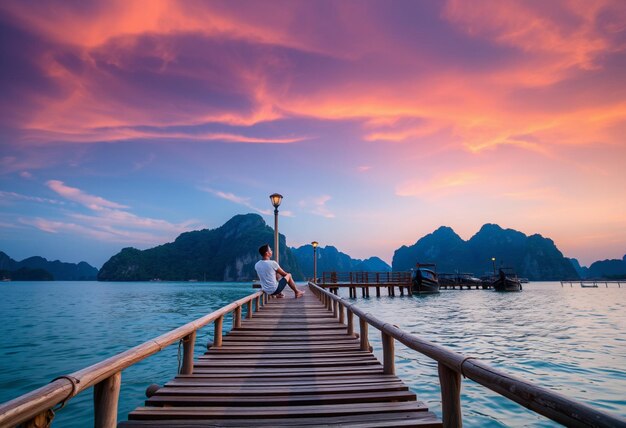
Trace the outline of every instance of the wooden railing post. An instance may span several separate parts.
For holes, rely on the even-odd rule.
[[[365,351],[369,351],[368,330],[368,325],[367,321],[363,318],[359,316],[360,332],[360,350]]]
[[[442,363],[438,363],[438,372],[439,374],[442,402],[443,427],[448,428],[458,428],[462,427],[462,416],[460,399],[461,385],[461,374],[451,369]]]
[[[185,374],[189,375],[193,373],[193,368],[194,348],[196,337],[196,331],[194,331],[187,336],[183,338],[183,359],[180,374]]]
[[[218,347],[222,346],[222,337],[223,319],[223,315],[222,315],[214,321],[214,342],[213,346]]]
[[[395,374],[395,361],[394,338],[384,332],[381,332],[382,336],[383,358],[383,374]]]
[[[233,314],[233,329],[240,328],[241,326],[241,319],[242,307],[238,306],[234,309]]]
[[[344,305],[340,302],[338,302],[339,318],[339,322],[342,324],[344,324],[345,320],[344,313]]]
[[[21,428],[50,428],[51,425],[54,418],[54,412],[50,409],[37,415],[28,421],[27,421],[22,424],[18,426]]]
[[[248,319],[252,318],[252,300],[251,300],[247,302],[247,309],[246,318]]]
[[[336,300],[332,299],[333,317],[335,319],[337,318],[338,314],[338,303]]]
[[[254,308],[255,312],[258,312],[260,307],[260,296],[257,296],[254,300]]]
[[[347,334],[352,337],[354,337],[354,319],[353,313],[350,309],[346,308],[347,322]]]
[[[117,419],[119,395],[121,383],[121,372],[117,372],[94,386],[94,428],[115,428],[117,425]]]

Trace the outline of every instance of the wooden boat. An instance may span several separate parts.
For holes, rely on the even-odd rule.
[[[499,271],[499,275],[492,284],[493,289],[496,291],[503,291],[507,292],[512,291],[522,291],[522,286],[520,281],[511,269],[501,268]],[[506,269],[508,272],[504,273]]]
[[[581,287],[584,288],[598,288],[598,287],[597,283],[593,282],[587,282],[581,281]]]
[[[470,288],[473,287],[477,287],[482,285],[482,279],[474,277],[472,273],[438,273],[438,278],[440,287],[453,287],[460,286],[461,288],[466,287]]]
[[[438,276],[434,264],[423,264],[417,263],[416,268],[412,270],[412,285],[413,293],[418,294],[428,294],[439,293],[439,285]]]

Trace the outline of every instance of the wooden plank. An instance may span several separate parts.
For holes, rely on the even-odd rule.
[[[400,382],[393,382],[391,383],[369,384],[326,385],[318,385],[312,384],[300,386],[274,386],[276,387],[264,386],[258,387],[242,384],[238,387],[234,387],[230,385],[217,388],[213,385],[209,384],[205,384],[201,386],[189,386],[189,384],[176,386],[169,384],[156,391],[155,395],[196,395],[201,394],[205,396],[250,396],[262,394],[267,395],[282,395],[287,392],[290,394],[325,394],[342,393],[365,392],[388,391],[407,391],[408,387]]]
[[[307,386],[314,385],[318,386],[333,385],[345,385],[384,384],[388,383],[401,382],[397,377],[381,375],[373,376],[352,375],[352,376],[317,378],[313,377],[309,378],[298,378],[294,379],[288,378],[279,378],[266,380],[262,383],[253,384],[255,386],[263,385],[265,387],[292,386]],[[240,385],[250,386],[250,383],[245,380],[234,380],[222,381],[214,379],[197,376],[183,376],[179,375],[173,380],[165,384],[165,386],[176,385],[205,385],[215,388],[228,387],[232,387]]]
[[[414,393],[407,391],[393,391],[377,392],[321,394],[289,394],[286,390],[284,395],[271,395],[262,394],[251,396],[238,396],[235,400],[230,396],[208,396],[204,395],[182,396],[161,394],[152,397],[146,401],[146,406],[231,406],[235,407],[252,406],[283,406],[335,404],[364,403],[372,403],[391,400],[396,401],[414,401],[416,397]]]
[[[230,418],[251,419],[266,417],[288,416],[292,417],[323,416],[338,416],[388,413],[406,411],[428,411],[423,403],[414,401],[406,402],[366,403],[359,403],[328,405],[278,406],[205,407],[139,407],[129,414],[129,419],[159,419],[171,417],[178,417],[188,419],[198,419],[209,417],[226,419]]]
[[[335,374],[340,375],[365,372],[370,373],[383,373],[382,368],[376,365],[361,365],[353,367],[299,367],[287,368],[279,370],[275,367],[267,367],[256,369],[253,367],[243,367],[239,369],[236,367],[203,367],[193,372],[199,376],[206,376],[207,374],[220,375],[231,375],[235,374],[255,376],[268,374],[282,377],[300,375],[300,376],[317,374],[321,375],[326,374]]]
[[[272,354],[272,359],[276,360],[284,358],[289,359],[305,359],[322,357],[327,358],[340,358],[344,356],[347,358],[376,358],[368,352],[358,351],[353,352],[327,352],[295,353],[287,353],[283,354],[277,353]],[[236,354],[231,355],[221,352],[213,352],[209,351],[203,355],[199,356],[198,359],[224,360],[231,361],[233,360],[261,358],[266,354],[262,353]]]
[[[255,420],[254,425],[260,427],[289,427],[298,426],[312,428],[316,427],[345,426],[362,428],[418,426],[424,428],[430,428],[441,427],[441,423],[433,413],[424,411],[413,411],[411,412],[393,412],[378,414],[373,414],[327,417],[288,418],[268,418]],[[221,427],[238,427],[250,425],[250,419],[232,419],[228,420],[220,419],[180,420],[166,419],[164,420],[134,420],[123,422],[117,425],[121,428],[172,427],[171,428]]]
[[[263,368],[280,369],[287,368],[310,367],[353,367],[379,364],[377,360],[359,361],[348,360],[346,361],[339,360],[325,361],[305,361],[291,362],[283,360],[279,361],[266,361],[259,360],[250,362],[240,361],[237,364],[237,369],[246,368]],[[206,368],[215,368],[217,369],[225,367],[232,368],[234,364],[226,362],[217,363],[215,362],[198,362],[195,366],[195,370],[202,370]]]

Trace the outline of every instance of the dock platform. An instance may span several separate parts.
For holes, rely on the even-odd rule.
[[[192,374],[177,376],[161,388],[141,406],[130,413],[128,421],[118,424],[124,428],[154,426],[182,427],[191,426],[325,426],[337,424],[362,427],[405,426],[439,427],[441,423],[397,376],[384,373],[383,367],[371,352],[361,349],[359,339],[353,334],[348,335],[347,328],[310,290],[303,298],[294,299],[289,291],[284,299],[272,299],[250,318],[224,336],[221,346],[213,346],[195,362]]]

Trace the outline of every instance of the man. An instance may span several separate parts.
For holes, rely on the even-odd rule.
[[[262,257],[254,266],[260,280],[262,289],[266,294],[275,296],[279,298],[286,297],[282,292],[287,284],[294,292],[295,298],[299,298],[306,292],[298,290],[291,274],[286,272],[279,266],[277,262],[271,259],[273,252],[269,245],[265,244],[259,248],[259,252]],[[281,280],[277,280],[278,276],[280,276]]]

